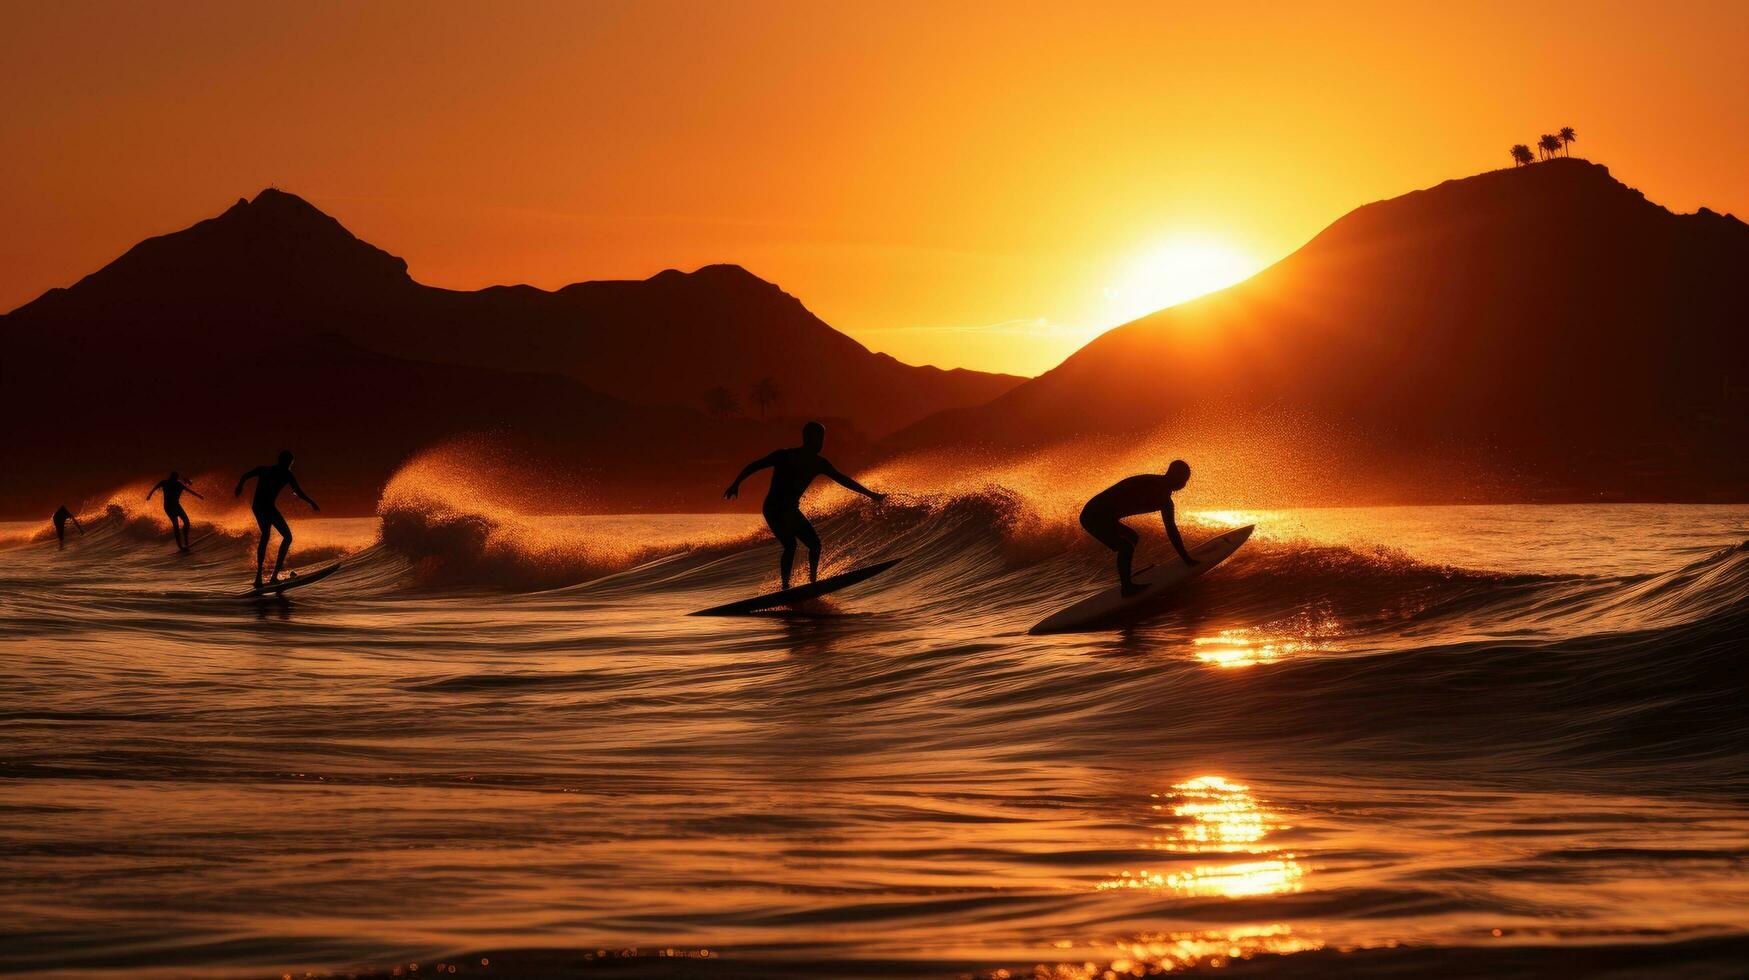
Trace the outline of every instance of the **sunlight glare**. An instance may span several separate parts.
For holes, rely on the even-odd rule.
[[[1236,284],[1257,273],[1258,263],[1225,241],[1209,236],[1185,234],[1158,244],[1136,256],[1103,291],[1112,323],[1124,323],[1163,309]]]
[[[1205,775],[1174,784],[1171,793],[1155,797],[1167,801],[1155,806],[1156,812],[1169,809],[1176,821],[1164,827],[1170,832],[1153,844],[1159,850],[1185,854],[1235,857],[1250,855],[1244,860],[1212,861],[1174,870],[1126,870],[1097,884],[1097,890],[1137,889],[1174,892],[1189,896],[1253,897],[1298,891],[1307,870],[1292,853],[1276,850],[1264,841],[1274,832],[1288,828],[1279,815],[1259,800],[1248,786],[1219,775]]]
[[[1259,955],[1285,955],[1324,948],[1324,941],[1314,936],[1297,934],[1294,928],[1282,923],[1185,932],[1141,933],[1124,939],[1094,941],[1085,946],[1072,942],[1057,942],[1058,949],[1081,949],[1094,958],[1038,966],[1031,975],[1039,980],[1105,980],[1112,977],[1155,976],[1200,966],[1216,969]],[[984,975],[992,978],[1019,975],[1000,971]]]

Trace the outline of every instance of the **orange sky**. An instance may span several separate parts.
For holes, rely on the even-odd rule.
[[[789,290],[836,327],[906,360],[1036,374],[1121,318],[1140,255],[1183,256],[1183,242],[1214,242],[1258,267],[1287,253],[1354,205],[1507,163],[1507,147],[1567,124],[1579,129],[1578,151],[1671,208],[1749,212],[1748,2],[1204,3],[530,3],[206,4],[0,2],[0,310],[92,271],[140,238],[186,226],[271,183],[309,198],[368,240],[406,258],[419,281],[454,288],[647,276],[664,268],[736,261]]]

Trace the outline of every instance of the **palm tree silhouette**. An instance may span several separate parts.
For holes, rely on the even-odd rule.
[[[1563,147],[1565,155],[1570,156],[1570,152],[1567,148],[1571,143],[1576,141],[1576,134],[1573,127],[1567,126],[1560,129],[1557,135]]]
[[[740,407],[739,402],[735,395],[726,387],[719,385],[708,390],[704,396],[704,403],[707,410],[712,416],[719,418],[726,418],[739,412]]]
[[[1553,157],[1559,150],[1561,146],[1559,138],[1552,134],[1545,134],[1540,137],[1537,145],[1545,156],[1545,159]]]
[[[1510,154],[1515,162],[1515,166],[1523,166],[1533,162],[1533,155],[1529,146],[1525,144],[1516,144],[1511,147]]]
[[[773,378],[765,377],[754,384],[750,392],[750,399],[758,407],[761,419],[765,417],[767,407],[781,400],[782,393]]]

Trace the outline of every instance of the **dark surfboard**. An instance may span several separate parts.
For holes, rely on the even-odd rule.
[[[1146,582],[1147,587],[1137,594],[1126,597],[1115,587],[1088,597],[1036,624],[1029,632],[1035,634],[1074,632],[1107,628],[1148,616],[1157,604],[1188,582],[1211,570],[1232,555],[1252,534],[1254,526],[1250,525],[1224,533],[1189,550],[1200,563],[1190,568],[1176,557],[1162,565],[1134,573],[1137,583]]]
[[[866,566],[822,579],[814,583],[698,611],[689,614],[695,616],[721,616],[740,615],[795,604],[831,593],[874,577],[896,565],[902,559],[895,559]]]
[[[306,575],[294,574],[272,583],[265,583],[259,588],[252,589],[240,594],[240,598],[259,598],[278,594],[323,580],[339,571],[342,566],[339,562]]]

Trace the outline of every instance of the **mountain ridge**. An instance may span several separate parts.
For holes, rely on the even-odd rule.
[[[668,268],[645,279],[581,281],[550,290],[528,285],[498,285],[470,291],[428,286],[413,279],[404,260],[355,236],[336,219],[293,193],[269,188],[183,230],[148,238],[71,286],[50,290],[4,317],[45,318],[85,340],[114,339],[119,311],[187,343],[235,343],[237,322],[258,321],[264,328],[304,336],[329,331],[390,355],[516,370],[558,371],[605,393],[639,404],[698,405],[707,389],[721,385],[739,393],[764,377],[775,377],[790,396],[790,412],[847,418],[873,434],[884,434],[942,407],[977,403],[1022,380],[1009,375],[908,364],[870,349],[817,318],[800,300],[738,265],[712,263],[690,273]],[[653,331],[670,343],[708,349],[708,355],[670,363],[673,379],[644,363]],[[801,376],[785,384],[785,372]]]
[[[0,513],[30,515],[64,500],[81,501],[151,470],[238,466],[287,446],[327,473],[331,508],[369,513],[378,490],[407,456],[452,437],[488,432],[545,469],[574,469],[576,479],[558,481],[554,507],[709,510],[725,470],[794,439],[802,417],[829,420],[837,458],[848,465],[860,458],[869,439],[946,405],[980,403],[1020,378],[906,365],[832,329],[782,289],[735,265],[664,271],[648,279],[578,283],[550,291],[520,285],[457,292],[419,284],[401,259],[353,235],[340,222],[294,194],[270,188],[179,231],[146,239],[94,272],[0,316],[8,356],[0,365],[0,412],[18,423],[0,430],[0,454],[14,479],[0,491]],[[704,396],[715,386],[741,397],[763,377],[776,377],[781,397],[767,421],[746,412],[707,416]]]
[[[1209,416],[1252,417],[1265,410],[1344,431],[1379,450],[1351,460],[1365,472],[1396,468],[1449,449],[1498,470],[1483,497],[1494,500],[1504,487],[1526,499],[1749,499],[1749,475],[1726,444],[1749,433],[1749,291],[1749,225],[1707,209],[1684,215],[1662,208],[1587,160],[1561,159],[1449,181],[1354,209],[1294,252],[1246,282],[1113,328],[1041,375],[980,406],[943,411],[884,440],[889,452],[955,446],[1018,450],[1084,435],[1150,432],[1171,441],[1175,424]],[[1434,481],[1413,499],[1443,502],[1476,498],[1458,488],[1459,477]]]

